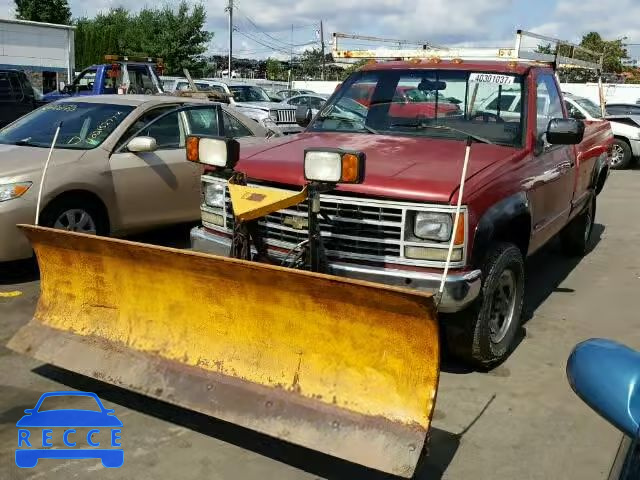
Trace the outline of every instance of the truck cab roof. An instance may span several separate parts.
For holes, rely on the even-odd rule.
[[[518,74],[520,75],[525,74],[533,67],[553,71],[547,64],[536,62],[515,61],[511,62],[497,61],[466,61],[462,60],[458,61],[425,59],[424,60],[416,59],[407,61],[389,61],[377,62],[373,61],[365,65],[362,70],[366,71],[377,70],[405,70],[410,69],[421,70],[430,69],[492,72]]]

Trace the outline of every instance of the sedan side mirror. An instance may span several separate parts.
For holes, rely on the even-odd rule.
[[[584,136],[585,126],[581,120],[574,119],[554,118],[548,124],[546,135],[546,140],[549,144],[556,145],[573,145],[581,143]]]
[[[146,152],[152,152],[157,150],[157,144],[155,138],[147,136],[138,136],[129,141],[127,145],[127,149],[131,152],[139,153]]]
[[[566,372],[570,384],[576,394],[588,405],[602,417],[626,435],[632,438],[636,438],[639,432],[640,418],[640,353],[613,341],[604,339],[593,339],[582,342],[576,346],[568,359]]]
[[[312,117],[312,111],[306,105],[297,107],[295,116],[297,124],[305,129],[311,121]]]

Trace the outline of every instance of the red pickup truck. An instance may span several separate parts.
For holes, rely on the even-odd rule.
[[[441,301],[442,323],[451,352],[484,369],[500,362],[510,353],[520,324],[525,282],[525,259],[559,234],[566,254],[583,255],[587,250],[596,212],[596,199],[608,177],[608,157],[613,138],[608,121],[586,123],[568,117],[553,68],[539,62],[515,61],[426,60],[371,63],[345,80],[314,119],[300,120],[307,126],[303,133],[242,150],[237,170],[246,172],[250,182],[298,191],[304,183],[303,162],[306,148],[329,147],[361,151],[367,157],[363,184],[339,185],[333,192],[321,195],[321,232],[331,274],[436,292],[439,288],[451,238],[455,243]],[[228,255],[233,219],[224,180],[206,174],[203,178],[203,226],[191,231],[192,246],[197,250]],[[269,215],[261,223],[271,256],[282,258],[307,236],[306,207],[301,206]],[[398,109],[398,87],[424,92],[430,114],[424,116],[419,108]],[[453,218],[458,198],[466,143],[472,139],[471,150],[462,203],[462,220],[453,232]],[[512,99],[514,92],[523,99],[517,109],[502,107],[501,95]],[[363,87],[372,92],[366,106],[354,100]]]

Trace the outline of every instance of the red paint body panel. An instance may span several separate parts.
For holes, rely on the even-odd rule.
[[[498,62],[466,63],[458,64],[445,61],[436,64],[425,61],[420,63],[402,62],[388,62],[366,65],[363,70],[414,69],[453,69],[474,71],[525,74],[525,90],[527,110],[525,144],[522,148],[473,143],[463,201],[469,208],[468,252],[472,252],[474,235],[479,220],[488,209],[507,197],[523,192],[527,195],[532,217],[532,230],[528,254],[534,252],[562,229],[572,217],[579,213],[589,195],[597,159],[610,149],[613,138],[608,121],[587,122],[584,140],[577,146],[556,146],[536,156],[534,152],[536,137],[536,77],[544,73],[553,74],[553,69],[528,63]],[[376,135],[365,133],[307,132],[273,141],[267,146],[243,148],[237,169],[246,172],[250,178],[270,183],[298,187],[304,185],[303,170],[304,149],[311,147],[329,147],[361,151],[366,154],[365,182],[359,185],[339,185],[337,191],[400,201],[448,204],[456,203],[465,147],[464,141],[406,136]]]

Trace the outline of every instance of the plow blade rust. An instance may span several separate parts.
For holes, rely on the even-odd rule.
[[[29,226],[21,226],[34,247],[41,269],[41,294],[34,318],[11,339],[8,347],[54,365],[368,467],[406,477],[412,476],[422,450],[435,402],[439,371],[439,344],[436,314],[431,296],[414,291],[169,248]]]

